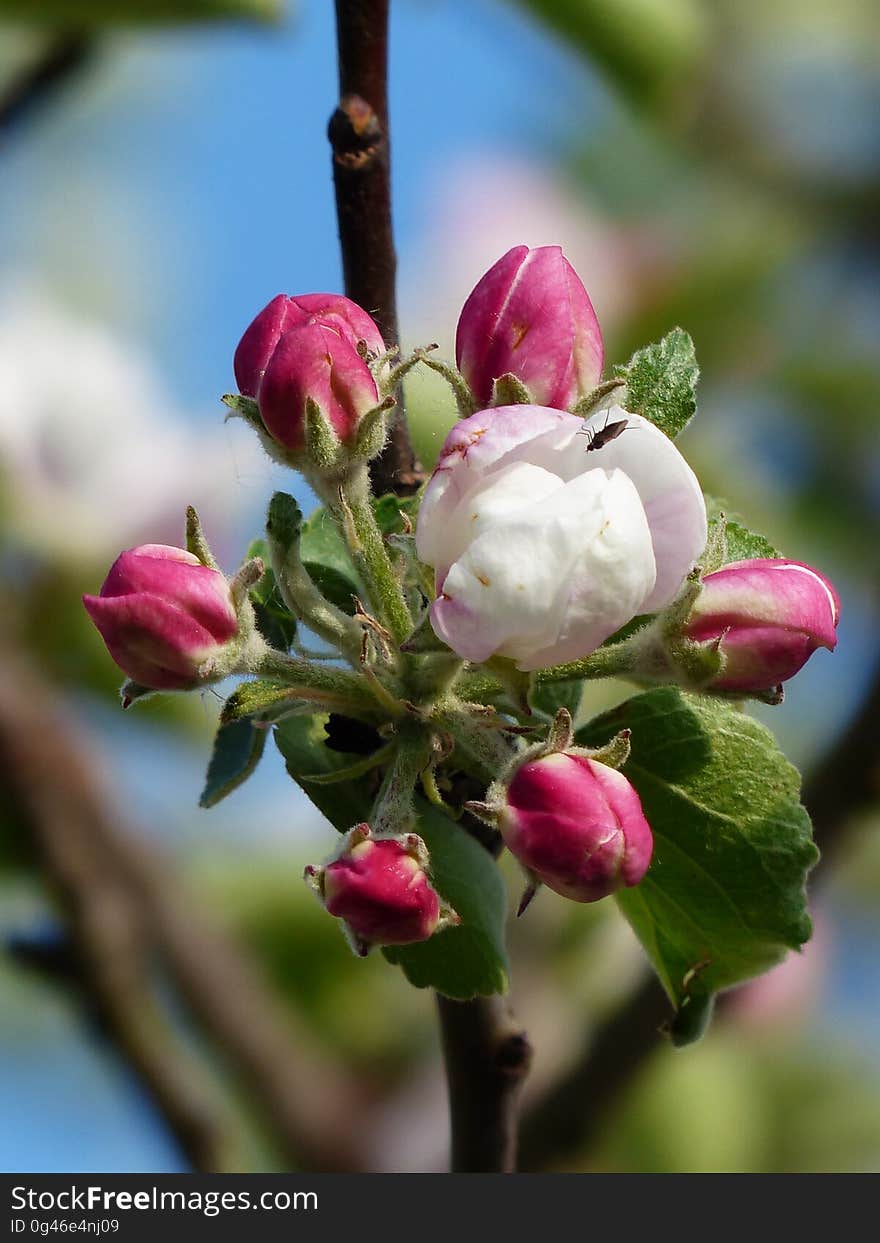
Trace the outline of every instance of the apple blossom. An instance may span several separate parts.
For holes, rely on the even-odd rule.
[[[625,776],[615,769],[576,751],[560,751],[520,765],[507,787],[497,822],[507,847],[533,878],[561,895],[583,903],[599,900],[621,887],[637,885],[649,867],[654,840],[637,793]]]
[[[819,646],[833,650],[837,643],[836,627],[839,616],[839,600],[831,583],[814,569],[800,563],[781,559],[752,559],[731,563],[705,577],[685,630],[687,637],[696,640],[719,640],[725,668],[713,685],[716,690],[765,691],[794,676]]]
[[[586,421],[559,410],[527,404],[485,410],[460,421],[450,432],[422,501],[416,534],[419,557],[434,568],[437,595],[429,614],[437,635],[464,659],[481,662],[496,654],[514,660],[521,670],[542,669],[586,656],[635,615],[657,611],[671,602],[707,540],[705,503],[696,478],[675,445],[649,421],[615,406],[599,411]],[[601,448],[586,452],[589,437],[580,434],[622,420],[627,424],[622,433]]]
[[[492,399],[494,382],[506,374],[512,374],[524,385],[534,403],[566,408],[595,388],[602,374],[603,344],[598,322],[585,288],[557,245],[531,249],[523,245],[512,248],[485,273],[465,302],[458,323],[456,338],[456,360],[479,405],[488,405]]]
[[[204,681],[199,670],[234,638],[239,626],[228,583],[222,573],[201,563],[197,557],[182,549],[161,545],[145,545],[123,552],[113,564],[97,596],[83,595],[83,604],[100,633],[114,662],[136,683],[155,690],[193,689]]]
[[[445,923],[455,918],[445,908],[427,875],[428,855],[422,839],[413,833],[401,838],[373,838],[368,824],[359,824],[349,832],[337,857],[325,867],[308,866],[304,878],[318,894],[329,913],[343,921],[346,932],[356,952],[364,956],[373,945],[400,945],[426,940]]]

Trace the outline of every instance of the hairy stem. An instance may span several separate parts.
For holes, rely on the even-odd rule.
[[[354,479],[342,491],[332,507],[355,562],[366,584],[371,604],[381,622],[386,625],[397,644],[402,643],[412,630],[413,624],[401,582],[397,577],[371,506],[367,489],[360,480]]]
[[[389,123],[387,95],[388,0],[336,0],[340,101],[329,123],[337,212],[346,294],[375,317],[388,347],[399,344],[395,289],[396,259],[392,227]],[[412,448],[399,389],[398,406],[385,449],[371,464],[372,483],[377,496],[390,491],[403,495],[416,490],[425,477]]]

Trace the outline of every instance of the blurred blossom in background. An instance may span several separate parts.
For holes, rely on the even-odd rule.
[[[196,808],[220,698],[150,700],[119,717],[116,675],[78,600],[98,587],[118,550],[144,542],[181,543],[185,505],[194,503],[227,572],[242,559],[275,486],[313,504],[304,486],[267,462],[242,424],[225,421],[218,397],[232,386],[231,355],[244,327],[272,295],[342,288],[325,129],[336,86],[332,5],[302,0],[280,29],[228,25],[107,34],[87,71],[4,142],[0,222],[0,565],[6,602],[1,631],[53,685],[62,709],[83,733],[127,820],[169,852],[194,895],[253,949],[278,995],[334,1057],[356,1058],[378,1103],[368,1122],[380,1169],[443,1168],[446,1121],[431,1004],[379,958],[357,963],[299,881],[303,861],[333,847],[332,835],[271,751],[248,785],[210,813]],[[693,334],[703,372],[700,415],[681,443],[705,487],[788,554],[819,567],[839,587],[843,605],[837,654],[820,653],[791,685],[782,708],[757,710],[796,763],[815,764],[851,720],[880,662],[877,522],[880,509],[880,235],[880,20],[872,3],[643,2],[631,47],[593,14],[609,6],[491,0],[399,0],[393,5],[391,95],[402,331],[408,346],[438,341],[449,357],[460,304],[484,270],[511,245],[560,243],[591,293],[612,363],[679,322]],[[682,1053],[662,1047],[628,1083],[607,1126],[557,1164],[574,1170],[868,1170],[880,1165],[880,817],[876,803],[859,806],[814,897],[817,935],[806,951],[726,1001],[707,1039]],[[180,1170],[188,1167],[153,1106],[68,986],[0,950],[0,1117],[0,1168],[8,1170]],[[545,893],[513,931],[514,1003],[538,1050],[530,1091],[538,1094],[631,987],[642,957],[612,904],[576,910]],[[51,944],[58,927],[34,872],[2,844],[16,833],[13,813],[0,818],[0,935],[8,947]],[[430,465],[455,417],[447,391],[426,371],[407,383],[417,449]],[[35,34],[16,30],[0,66],[7,76],[33,52]],[[273,1168],[278,1159],[249,1120],[253,1168]],[[622,688],[592,692],[584,711],[602,709]]]

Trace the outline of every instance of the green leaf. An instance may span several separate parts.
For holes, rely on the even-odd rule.
[[[202,794],[199,805],[204,808],[213,807],[245,781],[255,769],[264,751],[267,731],[256,727],[247,719],[221,724],[217,732]]]
[[[325,724],[328,715],[317,714],[308,716],[290,717],[275,728],[275,742],[284,759],[288,773],[300,786],[315,805],[341,833],[358,823],[368,820],[373,800],[372,774],[329,785],[307,781],[306,777],[319,774],[329,775],[343,771],[364,758],[332,750],[326,744]]]
[[[581,678],[550,683],[538,683],[533,685],[529,693],[529,706],[553,719],[560,708],[566,708],[574,721],[576,720],[583,694],[584,682]]]
[[[423,837],[430,852],[432,884],[461,916],[461,924],[436,934],[427,941],[415,945],[388,947],[383,951],[389,961],[400,965],[411,983],[418,988],[431,988],[457,1000],[467,1000],[477,995],[489,995],[507,991],[509,968],[504,939],[506,892],[500,872],[489,853],[462,828],[424,800],[417,799],[419,819],[415,831]]]
[[[727,521],[725,529],[726,549],[726,563],[754,558],[778,558],[782,555],[762,536],[750,530],[740,523],[733,521]]]
[[[332,603],[350,615],[355,613],[354,595],[364,599],[366,595],[365,588],[353,565],[346,543],[334,520],[324,507],[317,509],[303,525],[300,546],[300,553],[304,566],[320,591]],[[386,495],[372,502],[380,530],[385,536],[404,532],[404,521],[401,515],[405,514],[414,522],[421,496],[401,497]]]
[[[283,0],[0,0],[0,18],[62,24],[66,27],[87,29],[109,25],[159,25],[230,19],[244,19],[265,22],[277,21],[284,12]]]
[[[736,516],[732,516],[723,501],[707,494],[705,498],[709,520],[706,552],[700,561],[707,573],[731,562],[756,558],[779,558],[783,555],[763,536],[751,530]]]
[[[665,989],[679,1011],[672,1036],[682,1043],[698,1037],[708,1017],[708,1002],[713,994],[767,970],[810,938],[811,928],[805,900],[805,877],[817,858],[808,815],[799,800],[799,774],[782,755],[768,729],[724,702],[690,696],[668,687],[636,696],[577,732],[579,744],[599,746],[625,727],[631,730],[632,755],[623,770],[638,792],[656,841],[650,870],[639,886],[619,892],[617,901],[643,945]]]
[[[686,426],[696,411],[695,391],[699,373],[693,343],[688,333],[676,327],[659,342],[636,352],[627,365],[615,367],[615,374],[625,380],[627,389],[626,408],[645,417],[673,440]]]
[[[365,590],[355,570],[343,537],[332,517],[324,508],[318,508],[303,525],[300,546],[300,556],[307,571],[320,591],[335,605],[351,615],[355,612],[354,595],[364,598]]]
[[[260,556],[266,567],[264,575],[249,593],[254,609],[258,629],[267,643],[278,650],[288,652],[296,636],[297,621],[287,608],[282,598],[273,572],[270,566],[270,554],[266,540],[258,539],[253,541],[247,551],[246,560]]]
[[[389,493],[373,501],[373,507],[378,526],[384,535],[404,533],[405,527],[404,515],[413,526],[416,520],[421,499],[421,493],[403,498]]]

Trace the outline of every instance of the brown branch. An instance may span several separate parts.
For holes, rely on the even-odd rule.
[[[42,710],[42,693],[33,680],[17,676],[8,665],[0,676],[0,773],[6,798],[19,812],[35,846],[71,937],[76,982],[84,985],[102,1026],[147,1087],[186,1156],[199,1171],[235,1170],[233,1127],[210,1082],[184,1048],[157,1006],[152,989],[149,937],[142,915],[131,901],[112,859],[106,859],[88,820],[90,811],[77,796],[78,767],[72,770],[71,757],[61,732]]]
[[[95,41],[88,33],[80,31],[66,31],[55,36],[46,45],[41,55],[18,75],[0,96],[0,138],[4,138],[15,128],[49,102],[91,61],[95,48]]]
[[[375,317],[388,347],[399,345],[395,284],[396,260],[392,226],[389,124],[387,94],[388,0],[336,0],[340,103],[330,120],[328,133],[332,150],[335,194],[346,294]],[[390,491],[402,496],[417,489],[425,477],[412,449],[400,390],[398,408],[385,449],[371,464],[371,479],[377,496]]]
[[[632,1078],[662,1042],[661,1026],[671,1015],[670,1004],[655,976],[647,977],[621,1009],[589,1037],[574,1063],[523,1116],[521,1150],[524,1169],[541,1169],[570,1154],[574,1147],[587,1149]],[[855,816],[876,801],[880,792],[880,668],[879,664],[865,698],[853,721],[809,774],[803,786],[802,799],[813,821],[815,839],[823,854],[811,877],[811,888],[822,882],[845,836],[843,830]]]
[[[530,1066],[532,1051],[525,1032],[518,1027],[504,999],[497,997],[480,997],[468,1002],[460,1002],[437,996],[449,1093],[452,1140],[452,1171],[509,1173],[515,1171],[517,1152],[518,1107],[521,1088]]]
[[[13,664],[6,651],[0,684],[0,771],[11,802],[22,810],[69,930],[78,966],[78,979],[103,1020],[107,1032],[144,1081],[190,1159],[201,1170],[235,1169],[238,1161],[229,1120],[217,1105],[205,1071],[188,1056],[157,1000],[158,969],[177,987],[183,1000],[235,1072],[241,1075],[290,1164],[320,1170],[359,1168],[348,1122],[360,1099],[345,1075],[329,1065],[274,997],[243,950],[207,920],[154,848],[125,829],[111,813],[88,756],[36,677]]]

